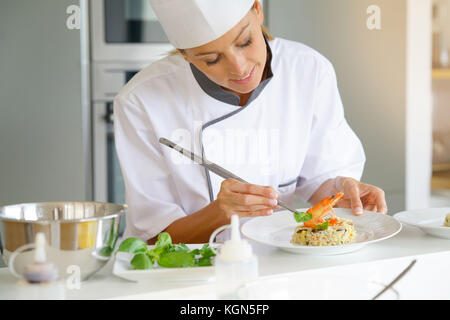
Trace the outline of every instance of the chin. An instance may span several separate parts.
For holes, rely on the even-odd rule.
[[[246,86],[239,86],[239,88],[234,88],[233,90],[241,94],[246,94],[250,93],[257,88],[259,84],[250,84]]]
[[[231,90],[236,93],[239,94],[247,94],[252,92],[255,88],[248,89],[244,89],[241,87],[240,89],[239,87],[239,91],[237,88],[232,88]]]
[[[260,83],[260,81],[251,81],[253,82],[243,85],[241,85],[231,84],[230,89],[240,94],[246,94],[250,93],[257,88]]]

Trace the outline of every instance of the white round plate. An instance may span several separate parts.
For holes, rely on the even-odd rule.
[[[299,225],[295,220],[292,213],[288,211],[281,211],[276,213],[271,216],[254,218],[242,225],[241,232],[248,238],[259,243],[271,246],[274,246],[286,251],[298,254],[319,255],[332,255],[348,253],[355,251],[369,244],[387,239],[394,236],[401,231],[402,225],[392,217],[378,213],[364,211],[363,216],[355,216],[350,209],[335,208],[336,215],[341,218],[353,220],[357,234],[355,241],[350,244],[331,246],[309,246],[290,243],[291,239],[296,227]],[[297,211],[305,211],[308,209],[300,209]]]
[[[433,236],[448,239],[450,239],[450,227],[445,227],[444,223],[446,215],[450,213],[450,208],[433,208],[413,210],[400,212],[394,215],[394,218],[403,223],[417,227],[424,231],[426,233]]]

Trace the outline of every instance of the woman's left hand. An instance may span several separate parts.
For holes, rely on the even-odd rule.
[[[369,211],[377,212],[385,214],[388,212],[384,191],[378,187],[362,183],[352,178],[344,177],[337,177],[335,180],[335,191],[344,193],[344,195],[338,203],[337,201],[336,207],[345,208],[351,208],[355,215],[360,215],[363,213],[363,209]]]

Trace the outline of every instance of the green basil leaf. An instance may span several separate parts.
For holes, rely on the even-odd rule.
[[[189,252],[189,249],[187,245],[183,243],[178,244],[176,247],[175,245],[175,250],[173,251],[184,251]]]
[[[311,214],[308,214],[304,212],[295,212],[294,215],[295,220],[299,223],[306,222],[312,220],[313,216],[311,212]]]
[[[200,257],[196,263],[197,266],[212,266],[211,258],[209,257],[202,257],[201,259]]]
[[[209,244],[206,244],[201,248],[200,253],[203,257],[208,258],[212,257],[216,255],[213,250],[209,247]]]
[[[150,258],[144,253],[137,253],[133,258],[130,263],[133,266],[135,270],[142,270],[151,269],[153,268],[153,264]]]
[[[150,260],[153,265],[155,261],[157,261],[154,256],[154,255],[151,254],[151,251],[147,251],[146,254]]]
[[[315,229],[323,230],[327,230],[329,226],[329,220],[326,221],[326,222],[320,225],[316,225]]]
[[[120,244],[118,251],[123,252],[133,253],[134,254],[139,253],[143,253],[147,252],[147,245],[145,242],[138,238],[129,238],[125,240]]]
[[[161,255],[165,253],[168,248],[168,247],[162,247],[158,248],[154,248],[148,251],[147,254],[153,261],[158,261]]]
[[[179,251],[183,251],[185,250],[180,250],[177,248],[179,247],[172,244],[170,244],[166,245],[166,246],[162,248],[162,252],[170,252]]]
[[[163,232],[158,235],[158,239],[156,243],[155,244],[155,248],[164,248],[170,245],[172,245],[172,240],[170,234],[166,232]]]
[[[199,249],[195,249],[189,252],[195,259],[195,256],[202,254],[201,253]]]
[[[172,268],[193,267],[195,264],[193,256],[189,253],[185,251],[174,251],[176,252],[171,252],[161,255],[158,261],[158,264],[163,267],[170,268]]]
[[[169,234],[170,233],[163,232],[158,235],[158,239],[153,249],[149,250],[148,255],[152,260],[153,261],[158,261],[161,255],[165,253],[175,251],[175,247],[172,243],[172,240]]]

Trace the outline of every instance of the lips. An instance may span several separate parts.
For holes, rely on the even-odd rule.
[[[230,79],[231,82],[238,84],[246,84],[250,82],[253,78],[256,66],[254,66],[250,73],[248,75],[241,79]]]

